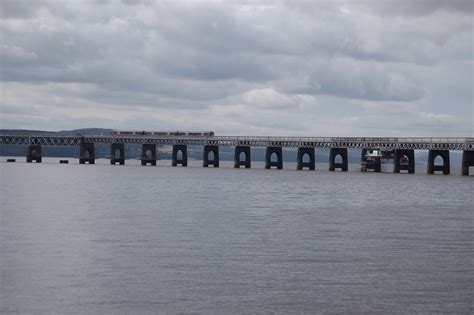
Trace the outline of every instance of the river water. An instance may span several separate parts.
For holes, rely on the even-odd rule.
[[[323,171],[319,164],[316,172],[294,170],[294,164],[283,170],[264,170],[262,164],[254,163],[252,169],[232,169],[232,163],[222,162],[224,167],[204,169],[196,161],[188,168],[172,168],[169,161],[161,161],[157,167],[139,167],[136,161],[127,161],[125,166],[111,166],[102,161],[95,165],[58,164],[58,159],[46,159],[43,164],[0,163],[1,180],[0,265],[0,312],[41,313],[283,313],[332,313],[439,312],[472,313],[474,309],[474,235],[473,177],[461,177],[458,172],[451,176],[418,174],[361,173],[354,170],[347,173]]]

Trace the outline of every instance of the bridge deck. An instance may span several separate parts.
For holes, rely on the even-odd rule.
[[[263,147],[286,147],[295,148],[299,147],[306,148],[370,148],[393,149],[410,149],[427,150],[431,149],[446,150],[474,150],[474,137],[401,137],[397,138],[379,137],[276,137],[254,136],[171,136],[129,135],[73,135],[61,133],[2,133],[0,137],[0,144],[19,145],[30,145],[28,144],[51,146],[79,146],[82,141],[96,143],[113,143],[173,145],[175,144],[194,145],[244,146]]]

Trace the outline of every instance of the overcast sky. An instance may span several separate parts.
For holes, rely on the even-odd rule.
[[[91,127],[148,130],[212,130],[221,135],[387,136],[473,136],[474,30],[473,0],[341,1],[132,1],[46,1],[0,0],[1,88],[0,128],[58,130]]]

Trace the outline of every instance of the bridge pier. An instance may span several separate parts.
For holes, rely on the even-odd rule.
[[[111,152],[110,163],[111,165],[115,165],[117,163],[121,164],[119,165],[124,165],[125,163],[125,148],[124,143],[112,143],[111,148]],[[115,154],[118,149],[119,153],[119,155],[118,158]]]
[[[245,168],[251,168],[251,151],[250,146],[236,146],[235,148],[234,161],[234,168],[240,168],[240,166],[245,166]],[[245,156],[245,160],[240,160],[240,156],[243,152]]]
[[[37,163],[41,163],[42,161],[42,147],[39,145],[28,145],[27,149],[26,160],[27,163],[30,163],[34,161]]]
[[[207,167],[211,164],[214,168],[219,167],[219,147],[216,145],[206,145],[204,146],[203,155],[203,167]],[[209,153],[212,152],[213,154],[213,160],[209,160]]]
[[[329,156],[330,162],[329,171],[335,171],[336,169],[340,169],[344,172],[348,171],[348,155],[347,148],[331,148],[330,151],[330,158]],[[342,162],[340,163],[336,163],[336,158],[338,155],[342,157]]]
[[[297,170],[302,170],[303,168],[307,168],[310,170],[315,170],[315,149],[313,148],[306,148],[300,147],[299,149],[298,147],[297,158]],[[306,153],[309,157],[309,162],[303,162],[303,158]]]
[[[470,167],[474,166],[474,151],[465,150],[463,151],[462,162],[462,175],[469,175],[469,167],[472,166]]]
[[[89,164],[94,164],[95,162],[95,156],[94,143],[81,141],[80,146],[80,150],[79,163],[82,164],[88,163]]]
[[[379,156],[367,157],[367,153],[369,153],[369,151],[375,151],[380,152],[380,150],[376,150],[363,148],[361,152],[361,171],[373,170],[375,172],[381,172],[381,157]]]
[[[186,168],[187,164],[187,145],[173,145],[172,158],[172,166],[176,166],[179,164]],[[180,159],[178,159],[178,152],[180,152],[180,150],[182,154],[182,158]]]
[[[395,151],[394,162],[394,166],[393,173],[399,173],[403,170],[407,170],[409,174],[415,173],[415,159],[414,150],[408,149],[398,149],[396,150]]]
[[[283,160],[282,147],[267,147],[266,152],[265,169],[270,169],[271,167],[275,167],[278,169],[282,169],[283,167]],[[277,157],[277,161],[273,162],[270,157],[275,153]]]
[[[450,173],[450,161],[449,150],[429,150],[428,156],[427,169],[427,174],[433,174],[438,171],[443,172],[444,175],[449,175]],[[435,160],[437,156],[441,156],[443,160],[443,165],[435,165]]]
[[[149,164],[153,166],[156,166],[157,155],[156,152],[156,145],[154,144],[143,144],[142,146],[141,159],[141,165],[145,165]]]

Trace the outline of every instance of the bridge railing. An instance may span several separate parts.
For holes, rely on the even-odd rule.
[[[291,147],[335,147],[358,148],[417,149],[474,150],[474,137],[350,137],[286,137],[264,136],[190,136],[182,135],[176,136],[142,135],[113,135],[109,134],[91,135],[46,132],[34,133],[23,133],[18,132],[0,134],[0,144],[13,144],[24,145],[31,144],[65,146],[78,146],[81,141],[97,143],[111,143],[115,142],[128,143],[150,143],[168,145],[178,144],[201,145],[246,146],[266,147],[270,146]]]

